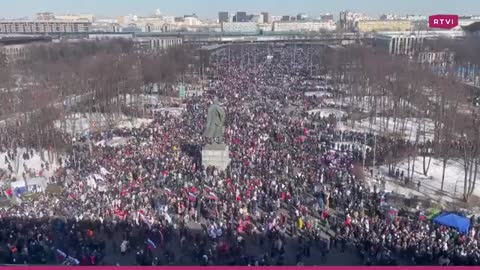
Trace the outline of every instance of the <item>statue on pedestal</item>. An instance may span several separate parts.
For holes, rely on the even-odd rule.
[[[212,105],[208,109],[207,122],[205,131],[204,136],[208,139],[210,143],[223,144],[225,116],[226,117],[225,109],[221,106],[217,97],[215,97]]]

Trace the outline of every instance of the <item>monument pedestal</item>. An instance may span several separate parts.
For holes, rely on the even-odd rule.
[[[202,148],[202,164],[204,168],[211,166],[215,166],[218,170],[223,171],[226,169],[230,162],[229,151],[229,147],[224,144],[208,144]]]

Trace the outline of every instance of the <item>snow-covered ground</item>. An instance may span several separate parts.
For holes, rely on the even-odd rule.
[[[405,196],[410,197],[417,196],[430,198],[441,204],[458,202],[463,196],[464,180],[464,172],[463,165],[457,161],[448,161],[445,173],[444,192],[441,192],[441,183],[443,166],[441,160],[432,158],[428,172],[426,177],[423,173],[423,157],[418,157],[415,162],[415,171],[413,177],[413,182],[409,186],[405,186],[400,179],[388,177],[388,166],[383,166],[379,168],[379,172],[384,175],[387,180],[386,183],[386,190],[405,195]],[[408,167],[408,161],[405,160],[398,165],[400,171],[404,171],[405,176],[407,175]],[[480,187],[477,186],[474,191],[473,195],[480,196]],[[417,182],[421,182],[420,191],[417,190]],[[426,162],[428,165],[428,157]],[[411,167],[413,162],[411,161]]]
[[[77,113],[68,115],[65,120],[57,120],[54,125],[59,129],[63,129],[66,125],[66,131],[70,134],[75,135],[79,135],[87,131],[92,129],[99,128],[107,123],[111,121],[115,121],[117,127],[124,128],[139,128],[142,124],[145,125],[151,123],[154,119],[135,118],[131,119],[125,115],[121,115],[110,119],[109,116],[100,113],[82,114]]]
[[[338,119],[339,119],[346,115],[346,112],[343,111],[339,109],[327,108],[320,108],[316,109],[313,109],[308,111],[308,114],[320,115],[318,116],[322,117],[327,117],[332,114]]]
[[[130,94],[126,94],[127,104],[131,105],[134,104],[139,105],[143,104],[167,106],[168,104],[175,103],[181,103],[181,99],[173,97],[161,96],[157,94],[143,94],[132,96]],[[199,94],[198,91],[193,91],[197,94]],[[191,92],[190,90],[189,94],[193,94]]]
[[[148,125],[153,122],[153,119],[143,118],[134,118],[132,119],[128,119],[120,121],[116,126],[120,128],[127,128],[129,129],[134,128],[138,128],[142,126],[143,125]]]
[[[47,151],[43,149],[44,155],[44,160],[42,160],[40,153],[35,151],[33,156],[30,156],[28,160],[23,160],[23,154],[28,150],[24,148],[19,148],[17,152],[17,156],[14,160],[10,160],[10,163],[14,171],[12,175],[18,179],[22,179],[22,174],[25,173],[27,174],[29,171],[34,173],[38,176],[41,172],[42,176],[50,177],[59,166],[57,162],[59,155],[50,155],[50,159]],[[8,164],[4,162],[7,155],[5,152],[0,154],[0,169],[7,171],[7,175],[9,175]],[[47,171],[44,166],[43,172],[41,166],[47,162],[49,163],[49,170]],[[26,166],[27,170],[24,170]]]
[[[423,141],[423,132],[425,128],[425,138],[428,140],[433,140],[433,135],[434,125],[432,120],[424,118],[423,119],[411,118],[405,118],[405,125],[402,124],[403,120],[398,118],[396,126],[392,117],[388,119],[388,125],[385,118],[381,117],[377,117],[375,123],[370,123],[370,119],[364,119],[355,122],[355,125],[352,129],[352,124],[350,120],[346,123],[340,122],[337,124],[337,128],[343,130],[348,130],[360,132],[372,132],[378,134],[392,133],[403,134],[404,138],[412,141],[416,141],[418,133],[419,141]]]
[[[167,107],[163,108],[153,109],[152,112],[157,113],[164,113],[168,112],[171,115],[176,117],[180,117],[185,110],[185,107],[181,106],[183,107]]]
[[[323,97],[330,98],[334,95],[332,93],[327,91],[323,91],[319,90],[320,91],[307,91],[303,94],[308,97],[314,97],[312,96],[319,97]]]
[[[107,141],[106,140],[102,140],[96,143],[97,146],[107,146],[114,147],[123,145],[127,144],[128,140],[128,138],[118,137],[113,137],[113,138]]]
[[[127,95],[127,104],[131,104],[135,103],[140,104],[153,104],[151,105],[161,104],[161,98],[159,95],[151,94],[140,94],[142,95],[138,95],[130,97],[130,95]]]
[[[333,105],[343,107],[351,107],[353,103],[351,97],[347,97],[343,98],[327,98],[323,100],[324,104],[332,106]],[[364,102],[358,101],[355,104],[355,108],[356,108],[364,112],[368,112],[372,110],[370,104],[365,100],[369,99],[367,95],[364,100]]]
[[[335,141],[336,149],[333,150],[340,150],[341,146],[343,145],[347,146],[349,150],[352,150],[353,146],[354,146],[359,149],[363,149],[364,144],[360,143],[351,142],[347,141]],[[366,144],[366,149],[371,150],[371,147],[367,145]]]

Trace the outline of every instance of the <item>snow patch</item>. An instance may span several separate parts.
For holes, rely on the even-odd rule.
[[[431,119],[421,118],[413,118],[397,119],[396,124],[393,118],[389,118],[388,121],[383,117],[376,117],[374,123],[370,123],[370,119],[363,119],[357,122],[356,120],[353,128],[350,120],[346,123],[341,122],[337,124],[337,129],[343,130],[361,132],[371,132],[377,134],[394,133],[403,135],[404,138],[411,141],[416,141],[418,134],[419,138],[418,138],[421,143],[424,138],[424,129],[425,131],[425,140],[433,140],[434,136],[434,124]]]
[[[63,156],[54,155],[50,154],[50,157],[47,150],[42,150],[43,152],[45,161],[42,160],[40,152],[34,151],[33,157],[28,151],[29,157],[28,161],[23,159],[23,154],[27,152],[27,148],[17,148],[17,156],[12,160],[9,159],[9,161],[13,170],[12,177],[19,179],[23,179],[22,176],[23,173],[27,174],[28,178],[28,173],[32,173],[33,175],[38,176],[51,177],[59,166],[57,162],[58,158],[60,158]],[[7,171],[7,175],[9,175],[8,165],[5,161],[5,157],[7,157],[7,153],[3,151],[0,155],[0,169]],[[50,163],[48,172],[45,167],[46,162]],[[44,163],[44,169],[40,166]]]
[[[443,167],[442,161],[438,159],[432,158],[428,172],[426,177],[423,173],[423,157],[417,157],[415,161],[415,170],[413,175],[413,179],[407,187],[400,179],[396,179],[388,176],[388,166],[380,166],[379,171],[385,176],[386,182],[385,188],[389,191],[394,191],[395,193],[402,194],[410,198],[414,196],[427,197],[442,203],[443,202],[456,202],[463,197],[464,179],[464,170],[463,166],[460,162],[453,160],[447,162],[445,173],[444,188],[442,193],[441,190],[441,183]],[[404,160],[397,165],[401,173],[402,169],[406,178],[408,169],[408,160]],[[480,197],[480,187],[476,187],[473,194]],[[418,191],[417,183],[420,182],[420,190]],[[410,162],[410,167],[412,167],[413,161],[412,159]],[[427,156],[426,161],[428,167],[428,158]]]
[[[121,128],[138,128],[142,125],[147,125],[151,123],[154,119],[136,118],[130,118],[124,115],[115,116],[115,117],[104,114],[99,113],[85,114],[78,114],[70,114],[63,120],[55,121],[55,127],[59,129],[65,129],[70,135],[77,136],[81,135],[86,132],[93,130],[99,129],[107,125],[111,122],[115,122],[117,124],[114,126]]]
[[[332,113],[335,117],[335,118],[339,119],[346,115],[347,113],[343,111],[338,109],[326,108],[320,108],[316,109],[313,109],[308,111],[308,114],[313,115],[318,115],[321,117],[327,117],[331,115]]]

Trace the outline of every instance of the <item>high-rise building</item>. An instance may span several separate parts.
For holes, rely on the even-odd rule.
[[[247,22],[248,20],[247,13],[245,12],[237,12],[236,15],[236,22]]]
[[[218,16],[219,22],[220,23],[225,22],[229,22],[229,13],[227,12],[219,12]]]
[[[284,17],[283,15],[281,21],[290,21],[291,19],[292,18],[288,15],[284,15]]]
[[[261,13],[263,16],[263,23],[266,23],[267,24],[271,22],[271,20],[270,16],[268,12],[263,12]]]
[[[257,15],[252,15],[248,16],[252,18],[249,18],[249,21],[254,22],[258,24],[262,24],[264,20],[263,19],[263,15],[259,14],[255,14]]]
[[[307,19],[308,17],[308,15],[304,13],[299,13],[301,14],[298,14],[296,18],[298,22],[299,21],[302,21]]]
[[[334,19],[333,14],[324,14],[326,15],[321,15],[320,18],[321,21],[333,21]]]
[[[339,17],[339,25],[341,29],[350,30],[354,27],[354,21],[348,18],[349,11],[341,11]]]

